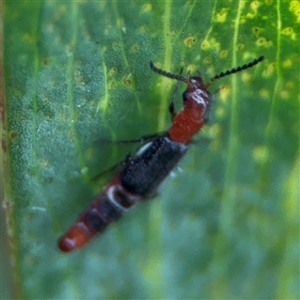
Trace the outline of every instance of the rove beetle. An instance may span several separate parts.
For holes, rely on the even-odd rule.
[[[168,130],[163,134],[157,134],[139,139],[145,142],[135,154],[123,162],[121,170],[109,181],[100,194],[95,197],[89,207],[81,213],[77,220],[59,240],[58,245],[61,251],[68,252],[82,247],[90,241],[95,235],[104,231],[109,224],[117,220],[129,209],[142,200],[152,198],[157,194],[157,190],[164,180],[188,150],[193,136],[198,133],[206,122],[206,117],[211,106],[212,98],[211,94],[207,89],[213,81],[220,78],[246,69],[254,66],[263,60],[265,56],[261,56],[251,62],[219,74],[210,79],[207,83],[203,83],[201,76],[191,76],[184,77],[180,74],[172,74],[158,68],[150,60],[150,67],[155,73],[175,80],[184,82],[188,86],[183,94],[183,110],[176,115],[172,98],[169,109],[172,119],[172,124]]]

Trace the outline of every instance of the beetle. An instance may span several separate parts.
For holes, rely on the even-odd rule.
[[[207,90],[213,81],[222,77],[239,72],[254,66],[263,60],[265,56],[260,56],[251,62],[216,75],[205,84],[201,76],[189,76],[185,77],[180,74],[173,74],[157,68],[151,60],[150,67],[155,73],[186,84],[186,89],[183,94],[183,110],[176,114],[174,108],[174,96],[169,106],[169,110],[172,119],[172,123],[169,129],[163,134],[157,134],[139,139],[145,141],[144,143],[133,156],[129,156],[123,163],[121,168],[105,186],[100,194],[95,197],[89,207],[81,213],[77,220],[59,240],[58,245],[60,250],[64,252],[68,252],[84,246],[97,234],[102,233],[112,222],[116,221],[128,210],[140,201],[154,197],[157,193],[157,189],[168,175],[174,168],[189,149],[192,138],[206,124],[212,101],[212,94]]]

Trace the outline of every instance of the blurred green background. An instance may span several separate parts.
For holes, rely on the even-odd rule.
[[[0,106],[5,109],[2,116],[4,179],[5,198],[3,202],[8,226],[12,279],[7,265],[1,264],[2,298],[35,299],[226,299],[234,298],[261,299],[299,299],[299,100],[299,20],[300,1],[86,1],[29,1],[23,2],[3,1],[4,39],[4,97]],[[67,255],[60,253],[56,246],[57,239],[71,224],[113,174],[105,174],[96,185],[91,179],[118,162],[136,149],[135,145],[118,146],[97,144],[97,139],[124,140],[166,130],[170,124],[168,106],[176,82],[153,73],[148,66],[150,60],[165,70],[176,73],[182,68],[194,74],[200,71],[205,81],[220,72],[252,60],[265,54],[265,61],[251,69],[215,82],[209,90],[216,94],[211,119],[175,172],[162,186],[156,199],[139,205],[84,249]],[[8,261],[7,254],[2,250],[1,262]],[[177,96],[176,109],[181,109],[181,97]],[[181,83],[180,92],[186,88]],[[13,280],[13,289],[8,283]]]

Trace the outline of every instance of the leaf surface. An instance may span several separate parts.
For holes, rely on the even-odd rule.
[[[299,297],[299,131],[299,15],[299,2],[193,1],[174,1],[148,2],[144,1],[24,2],[6,2],[4,6],[4,72],[5,96],[2,126],[5,138],[3,145],[5,173],[5,206],[11,249],[16,297],[24,299],[124,299],[275,298],[295,298]],[[168,107],[176,82],[153,73],[149,67],[149,61],[170,72],[178,73],[181,67],[195,75],[200,70],[205,82],[218,73],[252,60],[262,54],[266,57],[264,62],[251,69],[215,82],[209,89],[216,94],[211,119],[175,172],[162,186],[156,199],[141,204],[84,249],[68,255],[61,254],[56,247],[57,239],[109,180],[111,174],[105,173],[96,185],[91,179],[125,158],[127,153],[135,151],[135,146],[100,145],[99,139],[124,140],[166,130],[169,125]],[[181,97],[176,97],[176,110],[182,109]]]

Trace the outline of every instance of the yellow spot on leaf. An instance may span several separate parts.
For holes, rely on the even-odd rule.
[[[226,110],[224,108],[220,107],[217,108],[215,113],[217,117],[221,119],[221,118],[223,119],[226,115]]]
[[[220,90],[220,97],[219,99],[223,102],[227,102],[228,99],[231,92],[231,88],[230,90],[229,86],[223,86]]]
[[[257,9],[260,5],[259,1],[253,1],[250,5],[251,9],[256,10],[257,10]]]
[[[288,100],[290,97],[290,93],[286,90],[282,90],[280,93],[282,101],[283,100]]]
[[[283,63],[282,65],[284,69],[285,68],[286,69],[292,67],[292,60],[290,59],[286,59]]]
[[[201,47],[203,50],[214,49],[215,51],[219,53],[221,50],[221,46],[219,42],[214,38],[211,38],[209,41],[209,42],[206,40],[203,42]]]
[[[249,82],[250,81],[252,77],[249,72],[242,72],[241,76],[243,81],[245,82]]]
[[[143,25],[140,27],[139,28],[139,32],[142,34],[146,34],[148,31],[148,27]]]
[[[59,19],[63,18],[63,17],[67,11],[67,9],[66,5],[59,5],[54,17],[55,17],[55,19],[59,20]]]
[[[143,12],[148,12],[152,10],[152,4],[151,3],[147,3],[143,5],[142,8]]]
[[[197,70],[197,66],[193,64],[191,64],[187,66],[187,71],[188,71],[192,74],[194,74],[198,71],[200,70]]]
[[[295,13],[300,9],[300,2],[298,1],[291,1],[290,3],[289,10]]]
[[[85,153],[87,159],[89,159],[93,158],[93,157],[95,154],[95,150],[92,148],[88,148]]]
[[[116,87],[117,85],[117,84],[116,80],[112,80],[108,82],[108,85],[110,89],[112,89]]]
[[[193,37],[189,37],[185,39],[184,42],[185,45],[190,48],[195,43],[196,39]]]
[[[204,63],[207,65],[209,65],[213,62],[212,61],[211,57],[205,57],[204,59]]]
[[[289,89],[291,89],[295,88],[295,82],[293,81],[290,81],[286,82],[286,83],[285,87]]]
[[[237,51],[239,51],[243,50],[245,46],[243,45],[245,44],[238,44],[237,47]]]
[[[247,13],[246,17],[248,18],[246,19],[253,19],[257,16],[256,15],[255,13],[249,13],[251,12]],[[244,24],[245,22],[244,18],[242,23]]]
[[[289,9],[297,18],[296,22],[299,23],[300,23],[300,2],[298,1],[291,1],[290,4]]]
[[[134,44],[131,48],[132,53],[134,53],[138,52],[139,48],[138,44]]]
[[[221,124],[215,124],[209,127],[211,128],[207,129],[212,132],[210,134],[213,136],[219,136],[221,134],[222,130],[222,126],[219,125]]]
[[[108,73],[109,76],[113,76],[117,71],[117,69],[118,68],[114,67],[110,69]]]
[[[274,63],[270,63],[272,64],[269,64],[267,68],[264,70],[263,74],[265,77],[269,77],[273,75],[273,74],[276,70],[276,64]]]
[[[26,43],[31,44],[35,44],[36,42],[36,41],[30,34],[26,33],[23,35],[23,41]]]
[[[130,74],[124,78],[123,79],[124,86],[125,85],[129,87],[132,87],[133,84],[131,79],[130,78],[132,74]]]
[[[204,40],[201,45],[201,49],[206,50],[208,50],[210,45],[209,44],[207,40]]]
[[[283,29],[283,31],[282,31],[284,35],[289,36],[290,36],[292,40],[296,40],[296,33],[295,33],[293,28],[291,27],[285,27],[287,28]]]
[[[228,55],[228,51],[227,50],[223,50],[222,52],[221,50],[221,56],[220,54],[221,58],[226,58]]]
[[[216,18],[215,20],[217,21],[215,22],[224,23],[226,20],[228,12],[228,8],[224,8],[220,11],[222,12],[217,13]]]
[[[254,148],[252,155],[255,161],[259,163],[266,163],[269,158],[270,154],[268,148],[264,146],[258,146]]]
[[[256,36],[260,33],[260,28],[256,27],[254,27],[253,26],[252,31]]]
[[[256,41],[256,45],[258,46],[262,46],[266,48],[270,48],[273,44],[270,40],[265,40],[267,39],[260,37],[262,38],[260,38]]]
[[[270,91],[266,89],[261,89],[259,92],[259,98],[270,99],[271,95],[270,96]]]

